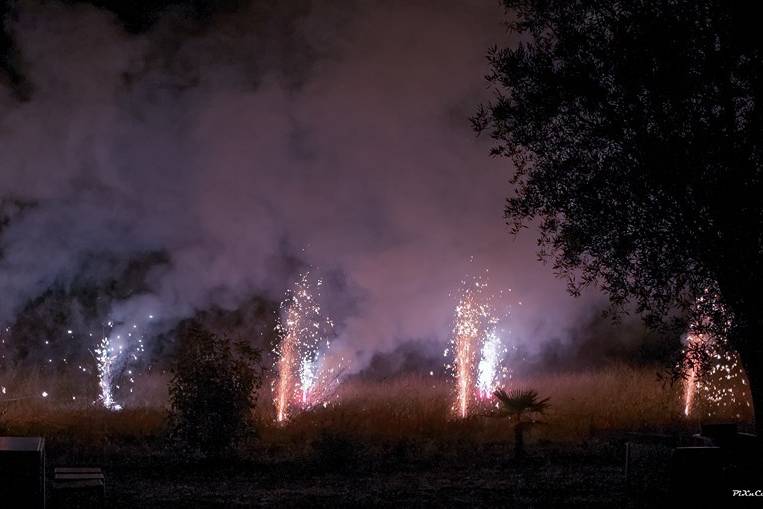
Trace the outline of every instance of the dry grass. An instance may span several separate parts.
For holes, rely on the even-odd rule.
[[[256,412],[262,444],[278,449],[300,449],[328,434],[340,435],[349,440],[365,443],[385,443],[403,440],[421,440],[432,444],[465,442],[483,444],[510,440],[510,426],[501,419],[477,415],[465,420],[454,419],[451,410],[452,392],[447,380],[411,375],[382,382],[350,381],[342,385],[335,404],[294,416],[286,426],[274,425],[270,391],[263,389]],[[542,375],[512,381],[511,387],[534,388],[542,397],[551,397],[551,408],[546,417],[546,424],[533,431],[533,439],[560,442],[579,441],[597,433],[619,430],[665,431],[696,427],[682,415],[682,386],[664,384],[656,377],[657,369],[614,366],[598,371]],[[93,445],[101,445],[120,440],[134,442],[159,436],[162,432],[166,415],[166,376],[154,375],[137,379],[133,397],[125,402],[126,410],[111,413],[92,404],[96,397],[93,386],[74,400],[70,397],[76,393],[67,380],[46,380],[37,373],[28,373],[22,378],[17,373],[0,376],[0,384],[7,386],[7,393],[0,396],[0,424],[8,434],[37,434],[64,438]],[[42,389],[50,393],[46,399],[40,396]],[[737,420],[750,420],[749,412]]]
[[[33,373],[25,377],[0,376],[0,385],[8,383],[8,392],[0,398],[0,434],[46,436],[48,465],[99,465],[107,471],[109,478],[108,505],[116,507],[181,507],[231,505],[412,505],[543,506],[600,507],[628,503],[622,481],[622,448],[617,436],[619,431],[696,431],[696,423],[682,416],[682,386],[663,385],[656,377],[657,369],[615,366],[597,371],[541,375],[513,381],[509,388],[532,388],[552,401],[546,424],[532,430],[527,463],[512,462],[512,428],[504,419],[481,416],[455,420],[451,408],[453,396],[448,380],[412,375],[381,382],[348,380],[341,386],[337,404],[293,416],[285,426],[275,425],[272,395],[265,384],[255,413],[259,438],[241,443],[237,450],[220,458],[201,458],[164,439],[167,416],[166,376],[143,377],[137,381],[136,394],[121,412],[111,412],[93,404],[96,389],[75,401],[65,391],[77,387],[72,381],[48,379]],[[667,489],[663,463],[659,463],[652,483],[639,492],[640,500],[654,501],[646,506],[659,505]],[[48,398],[37,397],[42,389],[49,392]]]
[[[447,382],[429,377],[410,376],[381,383],[355,381],[344,386],[339,395],[340,404],[294,417],[284,428],[268,427],[266,437],[276,440],[283,440],[292,435],[305,439],[327,430],[348,434],[363,440],[387,440],[401,437],[486,442],[510,439],[511,428],[504,420],[479,415],[488,413],[488,404],[473,417],[466,420],[455,419],[451,410],[452,391]],[[671,386],[658,380],[657,369],[614,366],[603,370],[587,372],[552,374],[513,380],[509,386],[535,389],[544,397],[551,397],[551,407],[545,419],[545,425],[536,428],[534,438],[554,441],[579,441],[595,433],[626,430],[663,431],[691,427],[682,414],[682,386]]]

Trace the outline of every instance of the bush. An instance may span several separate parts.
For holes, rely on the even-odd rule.
[[[171,408],[171,436],[191,450],[199,452],[206,456],[221,454],[229,451],[237,441],[253,431],[252,420],[252,411],[262,379],[259,353],[243,341],[217,336],[204,328],[197,322],[193,321],[183,325],[178,335],[178,346],[169,389]]]

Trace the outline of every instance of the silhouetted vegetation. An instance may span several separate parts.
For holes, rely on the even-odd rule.
[[[245,342],[216,335],[201,327],[197,322],[192,321],[183,325],[178,336],[178,346],[169,393],[171,406],[170,423],[172,436],[189,449],[209,455],[227,452],[240,439],[253,430],[252,423],[253,410],[257,400],[257,392],[261,384],[260,355]]]
[[[531,461],[507,461],[513,451],[514,429],[506,419],[453,419],[453,389],[449,379],[410,374],[379,382],[353,378],[340,386],[337,403],[293,415],[284,426],[275,422],[272,399],[260,396],[254,409],[257,425],[257,440],[236,442],[234,451],[218,461],[188,461],[174,445],[167,448],[164,433],[168,417],[167,380],[160,372],[136,379],[136,390],[152,397],[134,395],[124,401],[125,409],[117,412],[93,404],[98,394],[72,400],[60,376],[48,380],[33,370],[0,373],[0,379],[12,395],[28,397],[0,402],[7,435],[46,436],[48,465],[99,465],[107,472],[109,507],[185,507],[231,505],[379,505],[421,505],[450,506],[459,501],[465,505],[500,506],[508,504],[522,507],[542,505],[572,507],[604,507],[629,501],[624,492],[622,439],[625,430],[692,436],[696,423],[684,418],[681,387],[659,383],[654,368],[619,365],[599,370],[514,377],[511,386],[531,387],[554,402],[546,411],[545,424],[523,437],[532,450]],[[743,403],[739,408],[719,407],[719,420],[727,421],[742,411],[741,423],[750,423],[750,409]],[[639,496],[659,501],[669,479],[664,475]],[[197,384],[206,404],[217,405],[207,387]],[[208,423],[205,432],[222,434],[225,430]],[[43,387],[51,394],[47,398],[35,397]]]
[[[507,392],[499,388],[493,393],[499,404],[499,413],[509,418],[514,428],[514,453],[516,459],[521,459],[524,455],[524,433],[533,426],[541,422],[536,419],[545,413],[549,406],[549,398],[540,399],[536,390],[530,390],[514,389]]]
[[[713,334],[722,334],[741,355],[756,404],[758,426],[763,427],[763,350],[759,336],[763,326],[763,200],[763,44],[756,17],[745,3],[684,0],[668,2],[660,0],[597,2],[504,0],[515,45],[490,50],[490,80],[496,99],[483,107],[474,119],[475,128],[495,139],[493,154],[512,159],[516,193],[508,199],[505,217],[515,232],[532,222],[540,225],[540,256],[552,260],[554,271],[568,279],[571,293],[578,295],[583,287],[595,284],[608,293],[613,311],[634,310],[643,315],[649,325],[683,331],[691,320]]]

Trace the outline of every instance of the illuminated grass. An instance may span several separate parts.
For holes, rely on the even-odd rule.
[[[382,382],[349,380],[340,387],[337,404],[299,414],[285,426],[275,426],[273,401],[263,397],[255,410],[261,444],[297,450],[326,433],[339,434],[349,439],[367,443],[412,440],[454,443],[458,442],[485,443],[511,440],[511,428],[504,420],[476,415],[467,419],[455,419],[451,411],[452,393],[449,380],[428,376],[409,375]],[[614,366],[603,370],[520,377],[512,381],[511,388],[532,388],[551,398],[545,426],[539,427],[530,435],[530,441],[575,442],[586,439],[594,434],[630,430],[653,431],[696,430],[698,422],[683,417],[682,386],[665,384],[656,377],[659,368],[634,368],[626,366]],[[90,395],[77,400],[61,396],[73,390],[63,378],[52,382],[31,371],[23,378],[6,373],[1,376],[8,390],[0,404],[0,423],[4,433],[16,434],[63,435],[84,442],[101,443],[107,439],[154,437],[162,433],[166,415],[166,377],[155,375],[143,377],[133,399],[125,402],[125,410],[117,412],[108,411],[97,404],[97,383],[90,390]],[[738,418],[734,415],[718,416],[718,420],[751,421],[750,412]],[[39,396],[43,389],[50,393],[46,399]]]

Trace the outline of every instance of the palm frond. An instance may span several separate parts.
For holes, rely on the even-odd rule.
[[[507,414],[512,415],[526,413],[533,413],[542,414],[547,410],[550,405],[550,398],[539,399],[539,395],[537,391],[530,389],[515,389],[507,391],[499,389],[494,392],[494,396],[499,402],[500,406]]]

